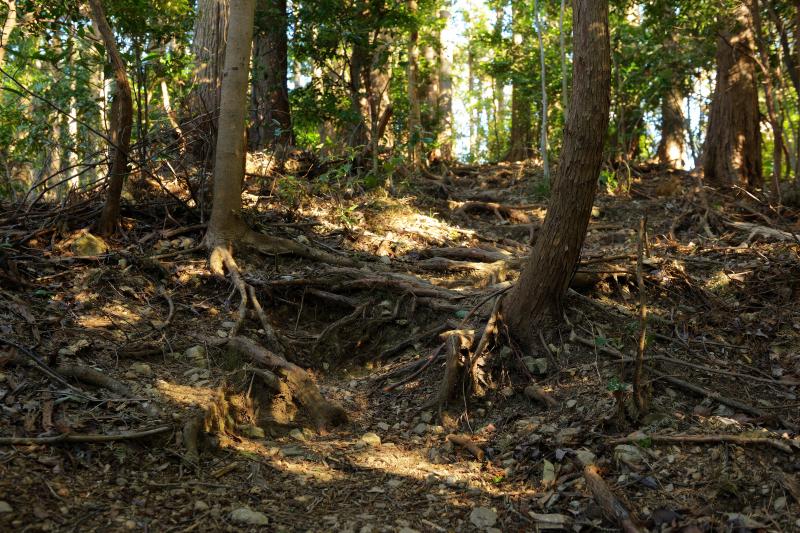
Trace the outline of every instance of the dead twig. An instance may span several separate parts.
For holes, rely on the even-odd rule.
[[[633,397],[640,416],[646,412],[646,402],[645,393],[642,389],[642,377],[644,365],[644,354],[646,346],[647,326],[647,311],[646,294],[643,273],[643,268],[644,250],[646,239],[646,226],[647,218],[645,214],[640,220],[638,236],[637,257],[637,267],[636,272],[639,294],[639,335],[633,379]]]
[[[64,442],[82,443],[105,442],[109,442],[142,438],[167,432],[173,429],[169,424],[148,429],[143,430],[122,432],[118,434],[64,434],[46,437],[0,437],[0,445],[21,445],[44,444],[52,444]]]
[[[486,453],[474,442],[468,436],[464,435],[448,434],[446,440],[465,449],[473,455],[477,460],[483,462]]]
[[[717,434],[709,435],[668,435],[651,434],[642,436],[640,435],[614,439],[608,442],[612,445],[630,443],[637,443],[643,440],[655,443],[729,443],[741,445],[765,445],[773,447],[786,453],[791,453],[794,451],[791,445],[781,440],[767,437],[758,437],[743,435]],[[800,450],[800,442],[796,444]]]
[[[603,479],[596,465],[591,464],[584,467],[584,477],[589,488],[595,500],[601,508],[606,518],[616,524],[626,533],[640,533],[641,530],[634,520],[627,508],[617,497]]]

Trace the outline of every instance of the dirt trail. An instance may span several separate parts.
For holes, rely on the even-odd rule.
[[[256,289],[275,329],[287,343],[287,359],[313,370],[324,396],[347,409],[350,423],[317,435],[291,404],[233,406],[251,415],[253,423],[221,419],[235,430],[204,440],[198,460],[188,460],[181,435],[184,422],[218,400],[222,383],[252,392],[254,375],[241,376],[242,362],[207,341],[225,338],[234,324],[238,298],[228,283],[208,277],[205,256],[191,251],[202,234],[201,226],[163,232],[161,227],[131,229],[129,239],[90,257],[75,251],[76,234],[30,236],[30,227],[13,228],[25,243],[1,249],[0,336],[33,352],[0,345],[0,436],[105,435],[168,426],[164,433],[116,442],[0,445],[0,529],[27,531],[192,530],[341,531],[532,531],[549,527],[588,531],[617,527],[593,497],[582,467],[593,462],[642,530],[799,529],[800,496],[797,392],[800,381],[800,289],[796,213],[777,214],[747,198],[724,197],[698,187],[692,176],[649,174],[626,194],[600,195],[565,313],[570,323],[543,333],[541,353],[529,354],[491,342],[491,389],[484,398],[449,409],[455,420],[442,421],[430,402],[439,392],[444,360],[436,355],[441,330],[465,327],[481,332],[495,295],[513,281],[546,210],[543,202],[522,203],[536,174],[520,165],[458,168],[446,183],[432,182],[399,200],[372,195],[355,197],[346,208],[313,196],[294,212],[252,211],[255,224],[306,244],[364,260],[364,268],[332,267],[286,257],[242,257],[244,277]],[[629,366],[616,356],[633,357],[637,338],[636,227],[644,211],[648,214],[650,257],[644,262],[651,331],[647,351],[648,413],[630,413]],[[112,392],[72,380],[63,383],[42,374],[57,363],[91,365],[129,388]],[[450,432],[468,436],[486,455],[481,460],[446,437]],[[534,381],[556,401],[549,407],[528,398],[524,390]],[[705,435],[713,442],[660,442],[657,436]],[[247,320],[241,334],[261,340],[258,320]],[[715,442],[725,435],[738,435],[740,442]],[[39,366],[24,364],[33,353],[41,358]]]

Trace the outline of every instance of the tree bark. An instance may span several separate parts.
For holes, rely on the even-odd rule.
[[[439,125],[438,142],[440,149],[441,159],[450,162],[453,158],[453,128],[452,105],[452,76],[451,71],[453,52],[449,38],[450,12],[446,7],[439,11],[439,16],[443,23],[445,30],[440,33],[440,43],[441,49],[439,59],[439,74],[438,78],[439,86]]]
[[[510,140],[510,148],[505,160],[510,161],[518,161],[526,159],[533,155],[533,149],[531,107],[532,102],[529,84],[521,78],[518,71],[512,82],[511,127]],[[521,68],[522,52],[522,46],[527,32],[523,20],[523,0],[513,0],[512,5],[512,22],[513,30],[512,57],[516,69]]]
[[[657,153],[660,163],[670,168],[682,169],[686,168],[687,158],[685,143],[685,120],[682,108],[683,95],[679,86],[673,83],[662,97],[661,108],[661,138],[657,149]]]
[[[407,85],[407,91],[410,109],[408,120],[409,150],[409,156],[412,168],[415,172],[421,168],[421,114],[418,90],[418,75],[419,53],[418,40],[419,36],[416,19],[417,13],[417,0],[407,0],[407,6],[411,16],[415,18],[409,37],[408,50]]]
[[[288,75],[287,0],[259,0],[256,15],[256,33],[253,52],[253,78],[251,96],[252,123],[249,136],[250,148],[256,150],[277,145],[289,145],[294,143],[292,128],[288,86]]]
[[[716,186],[730,186],[737,185],[752,190],[763,185],[761,154],[761,138],[759,122],[758,91],[754,55],[752,17],[746,5],[741,4],[736,7],[728,29],[719,35],[716,54],[717,72],[716,85],[712,101],[704,152],[703,166],[706,180]]]
[[[11,33],[15,27],[17,21],[16,0],[4,0],[7,8],[6,18],[3,25],[2,30],[0,33],[0,67],[3,66],[5,51]]]
[[[245,142],[245,129],[247,110],[247,92],[250,68],[250,55],[254,22],[255,0],[231,0],[229,39],[226,46],[221,92],[217,142],[215,153],[213,199],[212,211],[206,236],[206,245],[213,250],[218,247],[228,249],[248,230],[239,216],[241,209],[241,193],[245,170],[246,147]]]
[[[216,138],[221,95],[221,89],[230,11],[230,0],[199,0],[194,28],[194,36],[191,49],[196,62],[193,80],[193,88],[187,99],[191,128],[185,127],[186,133],[194,140],[191,144],[191,150],[200,161],[212,161]]]
[[[114,74],[116,93],[112,105],[112,139],[115,145],[111,148],[112,158],[106,200],[97,224],[97,231],[102,235],[109,235],[115,232],[119,222],[121,196],[124,180],[127,174],[133,116],[133,104],[131,90],[124,61],[118,50],[113,32],[106,18],[101,0],[89,0],[93,22],[102,37]]]
[[[609,118],[611,74],[607,0],[573,0],[573,36],[574,48],[572,92],[557,176],[554,181],[546,217],[529,259],[517,283],[503,303],[503,316],[513,335],[529,349],[538,342],[537,329],[548,316],[559,312],[583,244],[595,195]]]

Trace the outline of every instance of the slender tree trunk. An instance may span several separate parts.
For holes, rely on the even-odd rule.
[[[230,15],[229,0],[198,0],[197,13],[194,28],[194,35],[191,49],[196,62],[193,78],[193,89],[186,99],[190,115],[191,128],[186,126],[185,130],[192,140],[191,149],[197,159],[204,162],[213,161],[213,151],[216,143],[217,123],[219,112],[221,87],[228,29],[228,20]]]
[[[11,34],[16,25],[17,19],[16,0],[6,0],[3,2],[7,7],[6,18],[2,27],[0,30],[0,67],[3,67],[4,61],[5,50]]]
[[[277,144],[285,146],[293,143],[293,137],[288,89],[288,40],[287,36],[288,20],[286,0],[259,0],[256,15],[256,33],[253,52],[253,78],[251,96],[252,125],[250,129],[249,140],[251,148],[255,150],[273,146]]]
[[[505,159],[509,161],[518,161],[526,159],[533,155],[531,104],[530,86],[518,75],[512,81],[511,127],[509,152]],[[519,70],[522,57],[522,46],[528,32],[523,21],[523,0],[512,0],[512,21],[513,31],[512,56],[515,68]]]
[[[679,86],[673,84],[662,97],[661,108],[661,138],[657,149],[657,153],[660,163],[670,168],[684,169],[686,167],[687,157],[685,143],[685,120],[682,108],[683,95]]]
[[[121,195],[124,181],[128,171],[128,163],[133,115],[133,107],[131,90],[126,71],[126,66],[118,50],[113,32],[106,18],[101,0],[89,0],[93,23],[101,35],[113,70],[116,84],[116,93],[112,106],[112,123],[113,131],[112,138],[116,146],[112,147],[112,155],[108,189],[105,203],[97,224],[98,232],[103,235],[110,235],[116,231],[119,219]]]
[[[607,0],[573,0],[573,40],[574,44],[573,87],[560,159],[558,175],[554,181],[546,217],[529,259],[518,281],[503,303],[503,316],[512,334],[529,349],[538,344],[537,331],[547,316],[561,312],[563,299],[578,260],[587,229],[597,185],[609,117],[611,74]]]
[[[417,22],[415,19],[410,33],[408,47],[407,90],[410,109],[408,120],[409,150],[409,157],[413,171],[418,171],[421,167],[421,114],[418,90],[418,73],[419,55]],[[407,0],[408,10],[414,18],[417,14],[417,0]]]
[[[764,81],[764,92],[768,118],[773,132],[773,150],[772,197],[778,204],[782,203],[780,184],[782,165],[783,131],[782,119],[779,115],[776,103],[776,93],[773,81],[773,71],[765,42],[761,20],[759,0],[751,0],[748,6],[750,10],[754,28],[754,35]]]
[[[213,199],[212,211],[206,236],[206,245],[213,250],[219,247],[229,249],[246,230],[245,224],[239,217],[241,210],[241,195],[245,169],[246,146],[245,141],[245,128],[247,112],[247,91],[249,80],[251,47],[254,22],[255,0],[231,0],[230,29],[224,61],[223,80],[220,102],[219,131],[215,153]]]
[[[568,112],[568,102],[569,98],[568,87],[568,75],[566,53],[564,19],[565,13],[565,0],[561,0],[560,4],[559,27],[559,37],[560,53],[561,71],[562,101],[563,113],[565,120]]]
[[[549,185],[550,179],[550,175],[548,153],[548,104],[546,80],[545,55],[542,32],[543,32],[540,15],[538,0],[534,1],[535,24],[537,32],[540,56],[541,70],[541,128],[540,147],[543,165],[543,177],[545,185]]]
[[[449,161],[453,159],[453,128],[452,105],[452,78],[451,69],[453,57],[453,52],[451,42],[449,38],[450,18],[450,11],[446,8],[439,11],[439,16],[443,23],[444,30],[440,34],[440,43],[441,47],[439,69],[439,117],[440,125],[438,137],[442,160]]]
[[[479,146],[479,126],[478,103],[473,104],[473,99],[478,100],[475,95],[475,84],[474,61],[474,56],[471,48],[468,52],[467,62],[468,72],[468,89],[469,97],[467,100],[469,107],[468,111],[469,115],[469,146],[470,154],[473,158],[477,158]]]
[[[734,16],[729,22],[729,29],[718,37],[716,58],[717,64],[716,85],[712,101],[704,152],[704,174],[709,183],[719,186],[738,185],[752,190],[762,186],[761,137],[759,123],[758,93],[753,41],[752,20],[748,7],[742,4],[735,8]]]

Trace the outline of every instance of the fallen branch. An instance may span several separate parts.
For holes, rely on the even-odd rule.
[[[626,533],[640,533],[640,529],[625,506],[616,496],[600,475],[599,470],[595,465],[591,464],[584,467],[584,477],[589,488],[595,500],[601,508],[604,514],[608,520],[616,524]]]
[[[608,443],[612,445],[630,443],[637,443],[644,440],[654,443],[729,443],[741,445],[765,445],[773,447],[786,453],[791,453],[794,451],[788,443],[778,439],[766,437],[757,437],[742,435],[727,435],[723,434],[703,435],[666,435],[650,434],[642,436],[632,436],[614,439]]]
[[[465,449],[473,455],[477,460],[482,462],[485,456],[485,452],[467,436],[465,435],[447,434],[446,440]]]
[[[536,401],[538,401],[544,404],[549,408],[554,408],[558,406],[558,402],[543,389],[534,383],[525,387],[524,391],[524,395],[530,399]]]
[[[740,411],[768,421],[773,420],[793,431],[798,431],[798,426],[778,416],[773,415],[757,408],[743,403],[737,400],[723,396],[716,392],[708,390],[700,386],[675,377],[656,370],[648,366],[644,366],[648,371],[657,377],[666,381],[680,388],[711,399],[739,410]],[[594,341],[580,337],[573,330],[570,334],[570,342],[577,342],[596,349],[598,352],[610,355],[618,359],[625,359],[624,354],[613,348],[606,346],[597,346]]]
[[[457,327],[454,322],[450,320],[446,320],[430,329],[404,339],[395,345],[388,348],[379,354],[375,359],[378,360],[384,360],[398,355],[404,350],[418,343],[426,340],[430,338],[434,338],[444,331]]]
[[[51,444],[65,442],[81,443],[104,442],[108,442],[137,439],[164,433],[173,429],[172,426],[166,425],[143,430],[123,432],[118,434],[64,434],[48,437],[0,437],[0,445],[21,445],[44,444]]]
[[[127,398],[134,398],[135,395],[131,389],[124,384],[96,369],[86,366],[74,364],[61,365],[56,369],[59,374],[63,376],[72,378],[85,383],[106,389],[120,396],[123,400]],[[148,401],[143,404],[143,408],[149,416],[158,417],[163,415],[159,408]]]

